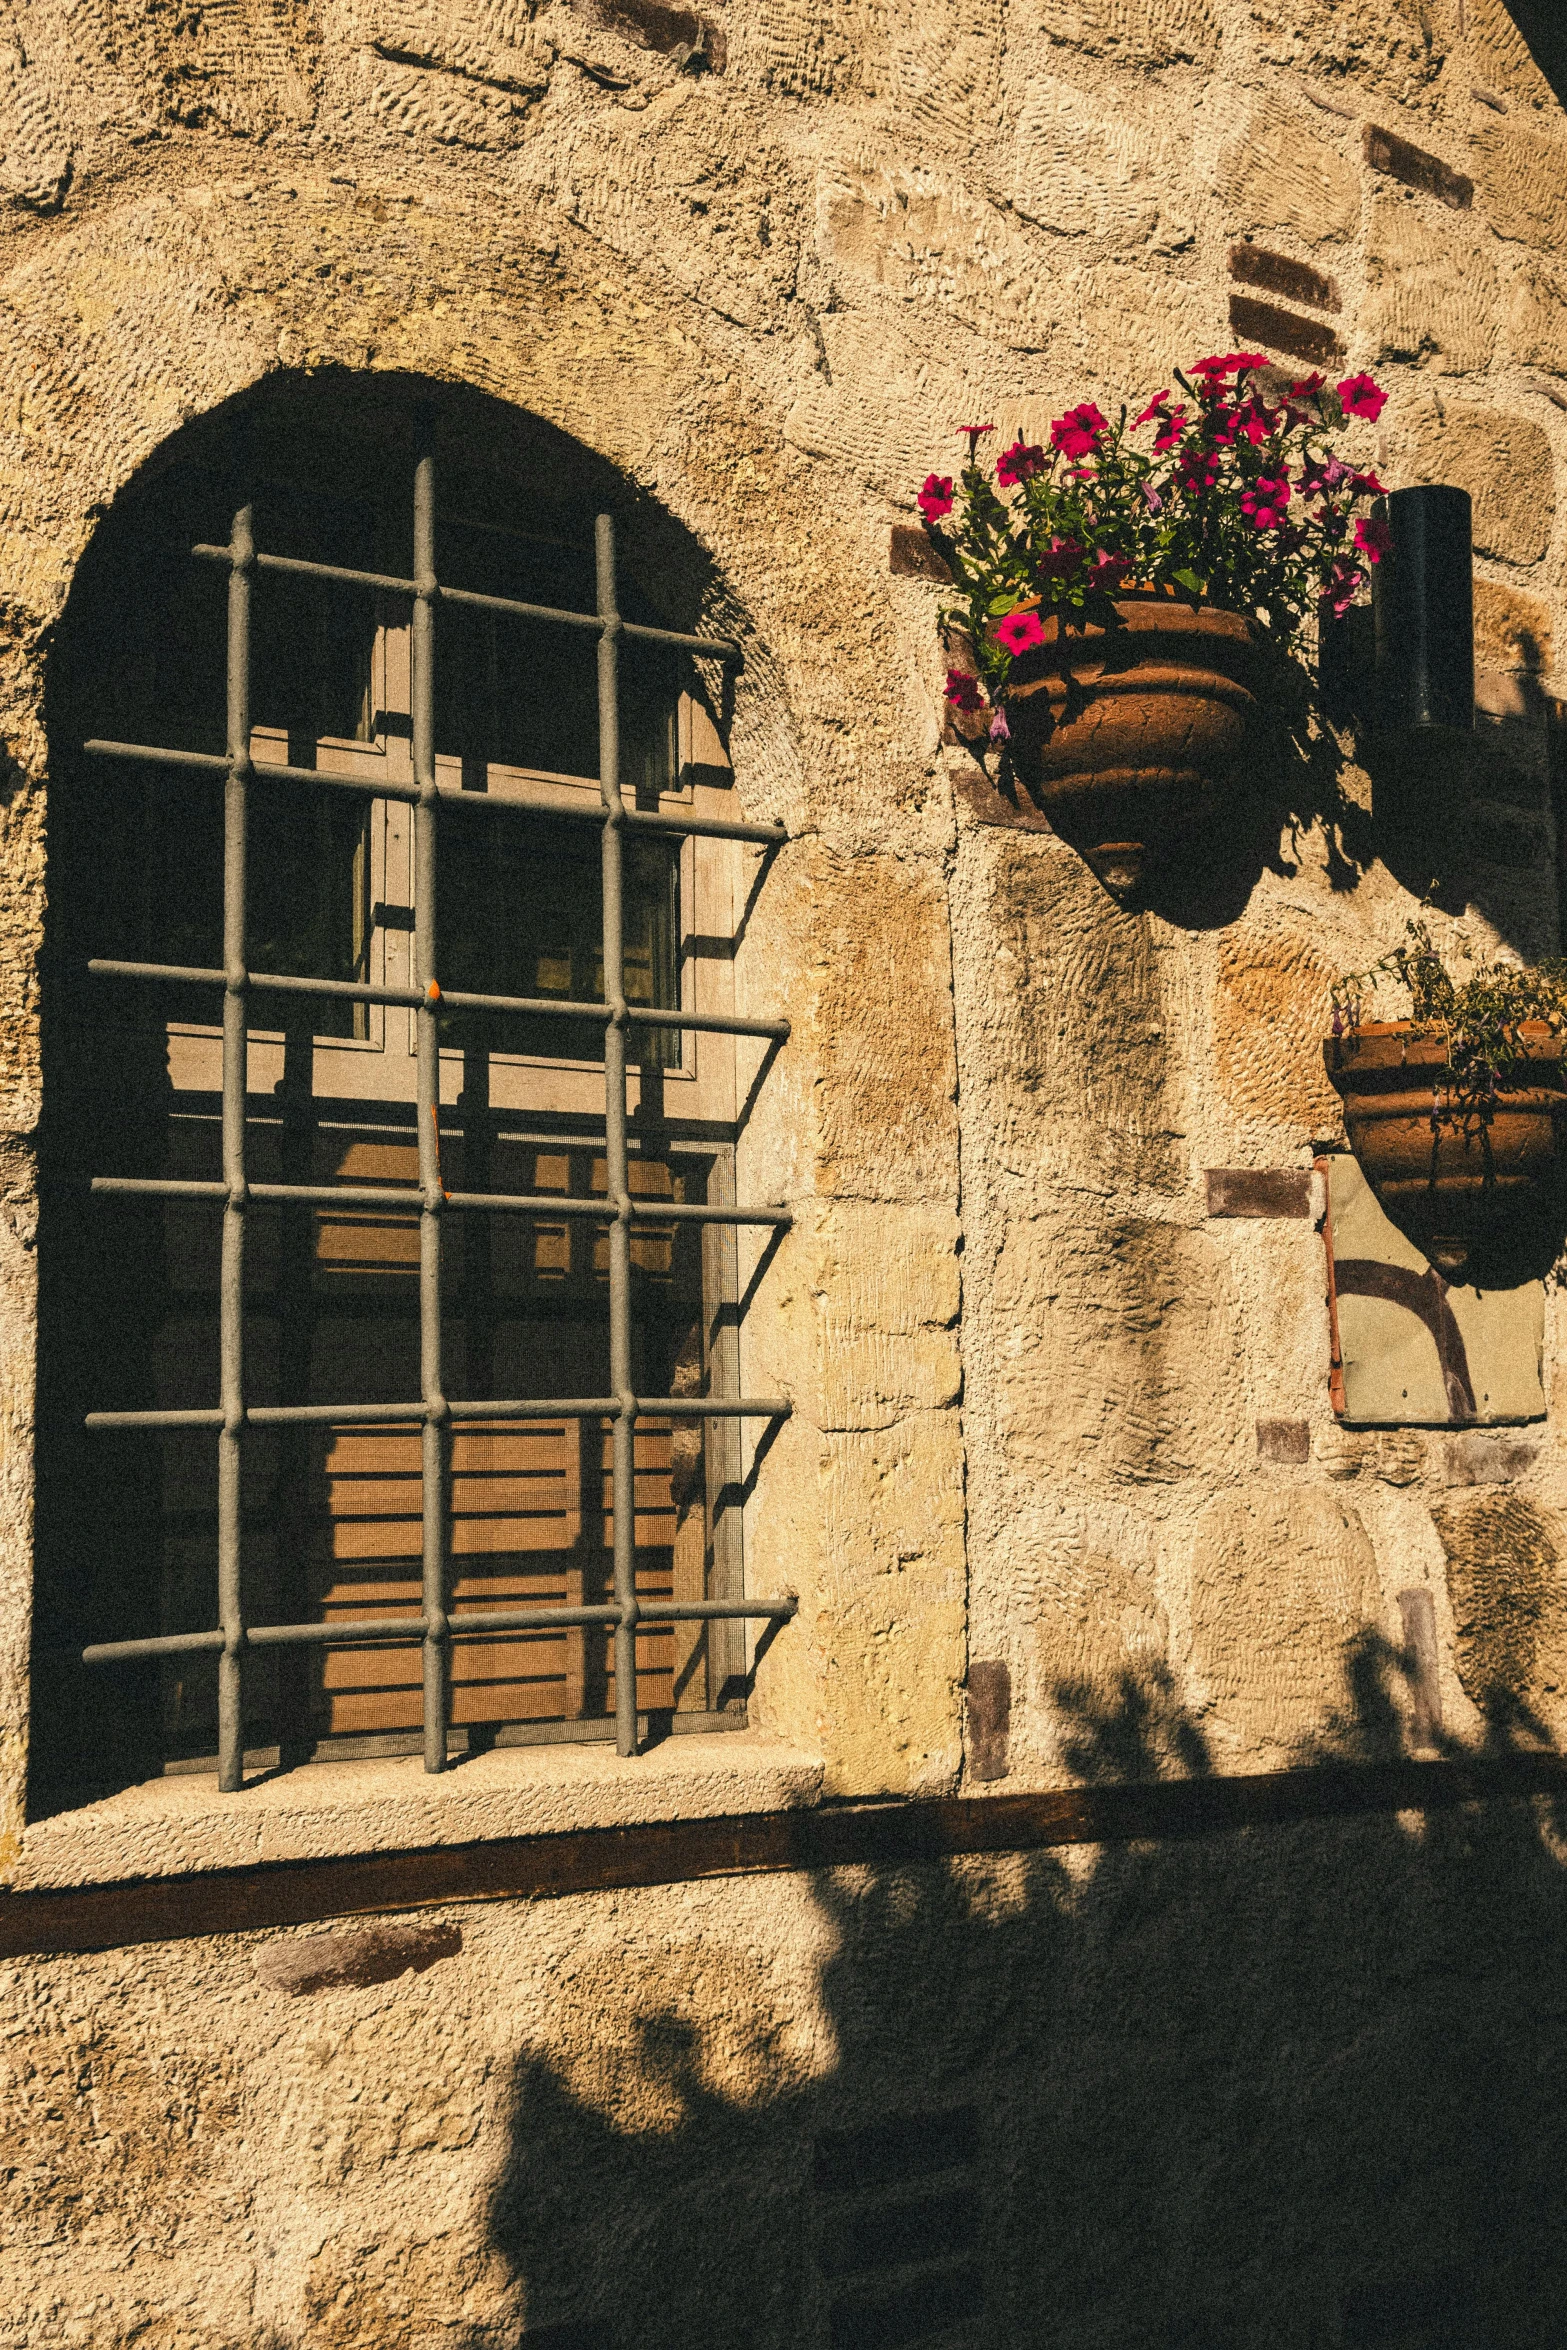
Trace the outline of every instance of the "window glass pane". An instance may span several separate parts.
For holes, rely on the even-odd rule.
[[[249,959],[252,970],[364,983],[369,979],[369,804],[290,786],[268,786],[257,777],[249,793],[249,846],[247,867]],[[311,1004],[308,1015],[315,1035],[366,1035],[366,1006],[328,1000]],[[277,1028],[299,1013],[299,998],[261,997],[253,1025]]]
[[[589,632],[442,605],[438,619],[436,749],[478,769],[495,764],[573,776],[598,776],[597,638]],[[586,552],[458,521],[443,529],[438,561],[443,581],[474,591],[584,613],[595,610],[594,563]],[[621,640],[621,788],[641,799],[672,789],[676,779],[675,716],[679,687],[678,663],[663,649]]]
[[[461,810],[443,816],[439,834],[438,902],[444,984],[456,990],[590,1003],[603,1001],[601,842],[597,824],[490,816]],[[625,987],[628,1003],[672,1008],[678,1003],[676,962],[678,853],[673,843],[627,837],[623,847],[623,922]],[[546,1017],[455,1014],[448,1017],[445,1041],[556,1059],[603,1060],[602,1026]],[[631,1031],[627,1057],[647,1068],[679,1065],[679,1038],[673,1031]]]
[[[316,742],[322,738],[370,740],[372,653],[377,620],[376,599],[367,591],[262,570],[255,574],[252,597],[252,720],[255,725],[288,730],[290,764],[314,765]],[[268,482],[254,500],[254,537],[261,552],[355,569],[377,570],[374,517],[362,504],[284,483]]]

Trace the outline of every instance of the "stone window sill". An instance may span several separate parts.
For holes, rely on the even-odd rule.
[[[822,1761],[758,1730],[674,1738],[629,1762],[597,1743],[499,1749],[466,1758],[442,1775],[427,1775],[418,1756],[311,1764],[222,1796],[210,1777],[167,1776],[29,1826],[7,1888],[16,1892],[70,1889],[255,1866],[687,1819],[715,1818],[812,1807],[821,1795]]]

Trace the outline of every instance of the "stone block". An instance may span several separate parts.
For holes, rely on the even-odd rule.
[[[1008,1665],[1000,1660],[971,1660],[968,1670],[966,1718],[967,1732],[967,1776],[979,1782],[992,1782],[1008,1777],[1011,1712],[1011,1683]]]
[[[1003,1459],[1017,1471],[1087,1472],[1120,1485],[1169,1485],[1229,1457],[1238,1437],[1242,1321],[1221,1254],[1206,1231],[1130,1215],[1092,1217],[1081,1210],[1058,1219],[1018,1219],[1007,1226],[994,1270],[993,1311],[1005,1344],[997,1372],[997,1420]]]
[[[1502,1431],[1466,1430],[1447,1437],[1444,1449],[1446,1484],[1451,1488],[1514,1482],[1533,1466],[1540,1452],[1539,1440]]]
[[[1260,1462],[1290,1466],[1303,1466],[1310,1460],[1311,1434],[1309,1423],[1302,1420],[1260,1419],[1257,1423],[1257,1457]]]
[[[1338,240],[1352,233],[1360,221],[1359,173],[1345,157],[1316,133],[1310,118],[1271,92],[1254,98],[1245,121],[1221,148],[1216,183],[1228,229],[1241,232],[1291,230],[1308,244]]]
[[[1035,76],[1024,88],[1013,148],[1011,199],[1014,209],[1056,237],[1080,239],[1104,250],[1146,244],[1156,227],[1171,184],[1185,179],[1178,156],[1146,125],[1098,110],[1079,87],[1053,76]]]
[[[976,869],[958,953],[971,1055],[979,1056],[1012,1152],[1094,1190],[1126,1182],[1173,1192],[1185,1187],[1186,1161],[1176,1142],[1181,1116],[1160,958],[1145,920],[1114,911],[1082,861],[1062,843],[990,829],[973,837]]]
[[[1222,1098],[1238,1116],[1266,1119],[1305,1141],[1340,1129],[1340,1105],[1323,1069],[1322,1044],[1327,1031],[1333,970],[1312,936],[1280,915],[1225,931],[1220,940],[1214,1014],[1214,1068]]]
[[[1111,262],[1084,271],[1078,286],[1078,304],[1083,330],[1105,383],[1142,397],[1168,380],[1169,365],[1194,351],[1211,347],[1216,308],[1209,290],[1157,267]]]
[[[1314,1740],[1330,1738],[1351,1708],[1349,1665],[1377,1619],[1379,1601],[1374,1552],[1358,1513],[1339,1498],[1304,1483],[1220,1497],[1209,1504],[1199,1519],[1193,1556],[1191,1611],[1193,1664],[1210,1692],[1215,1719],[1246,1750],[1287,1750],[1304,1759]]]
[[[1049,1710],[1059,1760],[1074,1776],[1086,1780],[1158,1777],[1165,1769],[1190,1769],[1192,1758],[1169,1666],[1169,1622],[1151,1575],[1114,1556],[1089,1549],[1051,1574],[1040,1595],[1035,1622],[1036,1673],[1040,1694]]]
[[[1366,235],[1366,291],[1360,325],[1374,361],[1439,355],[1449,373],[1487,367],[1498,341],[1499,287],[1496,267],[1487,248],[1495,241],[1475,224],[1430,215],[1413,197],[1379,190],[1368,208]]]
[[[1311,1177],[1310,1170],[1208,1169],[1205,1176],[1207,1213],[1212,1218],[1288,1219],[1308,1217],[1311,1211]]]
[[[1563,1681],[1567,1674],[1567,1580],[1563,1576],[1558,1521],[1540,1505],[1511,1491],[1491,1491],[1434,1509],[1433,1518],[1446,1555],[1460,1683],[1474,1704],[1491,1719],[1525,1731],[1538,1731],[1561,1718]]]
[[[1534,129],[1518,114],[1511,113],[1504,119],[1478,124],[1473,137],[1474,166],[1480,209],[1499,236],[1528,245],[1549,256],[1559,256],[1567,245],[1567,137],[1560,128]]]
[[[919,163],[899,164],[879,168],[833,167],[823,172],[817,194],[817,246],[823,262],[856,289],[873,290],[931,315],[945,313],[971,329],[1018,350],[1038,351],[1049,345],[1056,322],[1049,275],[1030,233],[1022,232],[1007,215],[951,175]]]
[[[1409,452],[1400,470],[1405,480],[1450,483],[1468,490],[1474,506],[1474,540],[1477,554],[1527,567],[1541,560],[1548,549],[1555,511],[1554,463],[1550,441],[1540,426],[1509,411],[1452,402],[1416,413],[1409,421]]]
[[[775,874],[768,923],[787,930],[786,950],[801,959],[787,1007],[795,1026],[789,1058],[811,1070],[806,1133],[813,1160],[813,1190],[904,1200],[952,1196],[957,1144],[950,943],[939,870],[910,858],[851,855],[817,842],[785,873]]]
[[[894,576],[921,577],[947,586],[953,581],[950,565],[924,526],[895,524],[891,528],[889,559],[889,570]]]
[[[1531,258],[1516,272],[1507,290],[1504,312],[1508,341],[1515,360],[1558,376],[1567,376],[1567,275]]]

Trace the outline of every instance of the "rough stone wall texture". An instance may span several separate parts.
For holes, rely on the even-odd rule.
[[[748,637],[733,751],[746,807],[791,829],[747,935],[741,993],[795,1024],[748,1136],[743,1188],[797,1204],[747,1330],[748,1379],[797,1401],[759,1476],[747,1539],[752,1579],[803,1601],[760,1673],[757,1720],[824,1756],[829,1792],[907,1793],[959,1785],[965,1657],[1009,1667],[1013,1784],[1385,1752],[1404,1736],[1399,1592],[1434,1596],[1446,1733],[1459,1740],[1566,1731],[1562,1395],[1526,1442],[1339,1430],[1328,1411],[1321,1244],[1313,1222],[1211,1218],[1205,1169],[1305,1169],[1336,1121],[1316,1060],[1326,978],[1379,950],[1430,888],[1443,939],[1552,951],[1558,923],[1545,709],[1563,620],[1567,123],[1502,0],[734,1],[702,17],[642,0],[231,0],[189,11],[38,0],[10,8],[0,49],[0,1308],[5,1840],[22,1834],[37,1001],[48,798],[41,697],[51,632],[96,517],[173,430],[281,370],[400,370],[478,386],[571,431],[667,506],[715,558],[715,617]],[[1007,2311],[987,2339],[1071,2343],[1423,2340],[1420,2296],[1465,2269],[1481,2299],[1460,2338],[1546,2339],[1562,2236],[1538,2146],[1561,1996],[1540,1966],[1562,1923],[1555,1828],[1507,1814],[1422,1838],[1387,1825],[987,1871],[661,1893],[464,1916],[464,1951],[411,1980],[299,1997],[258,1989],[244,1938],[21,1967],[7,1996],[9,2233],[0,2340],[153,2346],[495,2344],[580,2316],[647,2343],[826,2340],[825,2219],[806,2187],[813,2132],[884,2112],[977,2099],[993,2132],[975,2188]],[[982,827],[953,788],[969,754],[941,746],[934,589],[887,571],[888,530],[974,410],[1035,431],[1070,397],[1126,398],[1231,337],[1229,249],[1244,239],[1331,278],[1341,308],[1315,315],[1394,395],[1366,448],[1394,481],[1456,478],[1476,494],[1484,713],[1476,743],[1370,776],[1347,739],[1259,760],[1254,819],[1148,913],[1119,912],[1060,839]],[[1368,127],[1440,161],[1413,182],[1368,162]],[[1260,1457],[1258,1422],[1306,1422],[1308,1457]]]

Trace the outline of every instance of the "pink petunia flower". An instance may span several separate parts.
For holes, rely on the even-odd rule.
[[[1282,467],[1274,477],[1262,476],[1242,493],[1240,501],[1241,509],[1256,530],[1262,531],[1282,530],[1286,519],[1284,510],[1291,498],[1288,467]]]
[[[1374,470],[1357,471],[1353,476],[1350,487],[1351,495],[1386,495],[1385,487],[1380,482]]]
[[[955,428],[968,439],[968,455],[970,464],[974,463],[978,440],[995,431],[994,424],[967,424]]]
[[[1076,459],[1095,453],[1099,439],[1108,428],[1108,421],[1093,402],[1085,402],[1053,422],[1051,430],[1052,445],[1066,456]]]
[[[1292,384],[1289,388],[1288,397],[1292,400],[1301,400],[1315,397],[1324,387],[1326,379],[1319,371]]]
[[[1090,588],[1102,593],[1111,593],[1124,582],[1130,570],[1130,562],[1123,556],[1102,552],[1094,557],[1089,569],[1088,584]]]
[[[1387,521],[1381,515],[1357,519],[1354,530],[1354,542],[1370,563],[1375,564],[1392,550],[1392,534]]]
[[[1005,451],[997,462],[996,477],[998,484],[1005,487],[1019,486],[1044,469],[1047,461],[1044,449],[1037,445],[1026,445],[1020,437]]]
[[[1367,373],[1362,372],[1340,382],[1337,388],[1345,415],[1358,417],[1373,423],[1377,421],[1386,403],[1387,395]]]
[[[1171,393],[1168,388],[1157,393],[1139,416],[1134,420],[1133,429],[1139,429],[1146,423],[1155,418],[1163,418],[1166,413]]]
[[[1037,613],[1020,611],[1008,615],[995,626],[994,634],[996,639],[1010,655],[1015,657],[1044,642],[1044,631]]]
[[[989,738],[994,742],[1003,742],[1010,739],[1011,731],[1004,709],[998,708],[993,715],[989,730]]]
[[[1188,411],[1183,407],[1178,407],[1166,413],[1153,444],[1154,454],[1164,453],[1180,440],[1188,421]]]
[[[945,699],[955,709],[962,712],[976,712],[984,706],[976,678],[968,673],[955,669],[948,669],[945,690]]]
[[[951,477],[939,477],[932,473],[927,478],[916,500],[927,525],[934,525],[950,512],[954,503],[954,486]]]

